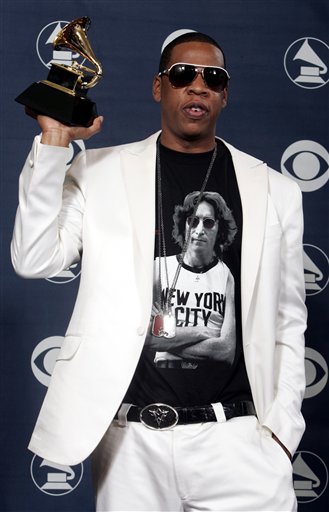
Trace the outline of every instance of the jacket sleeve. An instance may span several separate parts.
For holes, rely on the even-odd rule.
[[[40,138],[36,137],[19,179],[19,203],[16,216],[11,246],[11,256],[14,269],[21,276],[25,278],[45,278],[54,276],[75,262],[79,261],[82,250],[82,223],[85,199],[83,173],[84,154],[78,154],[67,175],[67,162],[70,157],[70,149],[44,145],[40,143]],[[76,173],[70,171],[75,168]]]
[[[282,230],[282,240],[280,260],[280,288],[275,347],[275,398],[271,407],[266,413],[263,425],[269,428],[292,453],[296,450],[305,428],[305,423],[301,412],[301,408],[305,387],[304,336],[307,316],[305,304],[305,292],[302,237],[303,231],[302,196],[298,186],[294,182],[290,182],[281,201],[284,202],[284,207],[280,207],[280,219]]]

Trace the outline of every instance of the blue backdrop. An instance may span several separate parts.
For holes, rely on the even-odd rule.
[[[37,129],[35,122],[24,114],[22,106],[14,102],[14,98],[33,82],[46,78],[48,71],[46,65],[55,57],[51,43],[55,34],[66,22],[81,16],[89,16],[92,21],[88,36],[95,53],[104,66],[104,79],[89,94],[105,117],[103,132],[86,143],[87,148],[121,143],[143,138],[159,128],[159,111],[151,96],[152,78],[157,69],[161,45],[165,37],[176,28],[192,28],[212,35],[225,48],[228,69],[231,75],[229,105],[220,118],[218,134],[231,143],[265,161],[279,172],[289,175],[298,182],[303,192],[305,220],[304,255],[309,326],[306,336],[306,359],[307,389],[303,409],[308,427],[294,460],[294,484],[301,511],[327,511],[329,448],[327,439],[328,317],[328,164],[328,69],[329,65],[328,26],[328,0],[92,0],[43,0],[3,0],[0,4],[1,32],[1,215],[1,420],[0,510],[20,512],[74,511],[93,511],[89,461],[73,467],[56,466],[31,454],[26,448],[71,312],[79,280],[79,266],[68,269],[54,280],[25,281],[17,277],[11,268],[9,248],[17,200],[18,176]],[[72,146],[72,157],[84,144],[79,142]]]

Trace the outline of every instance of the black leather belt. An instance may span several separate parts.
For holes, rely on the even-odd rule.
[[[147,427],[154,430],[166,430],[172,428],[176,425],[181,424],[189,424],[205,422],[217,422],[215,411],[212,405],[185,407],[173,407],[169,405],[160,403],[155,403],[143,407],[131,406],[127,414],[127,421],[140,422]],[[250,401],[241,401],[233,403],[227,404],[222,404],[225,415],[227,420],[241,416],[255,415],[256,413],[253,403]]]

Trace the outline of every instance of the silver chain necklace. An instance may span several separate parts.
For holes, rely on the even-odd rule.
[[[158,258],[158,281],[157,285],[158,299],[158,303],[160,307],[160,312],[155,315],[152,326],[152,334],[159,337],[171,338],[175,337],[176,325],[175,317],[172,313],[171,301],[177,282],[183,263],[184,258],[189,244],[194,219],[211,172],[217,155],[217,142],[209,165],[196,203],[194,206],[190,224],[185,238],[181,253],[178,258],[178,265],[171,286],[169,286],[169,282],[165,236],[164,228],[163,209],[163,202],[161,173],[160,142],[158,137],[157,143],[156,166],[157,188],[157,198],[158,204],[157,209],[158,231],[159,229]],[[167,298],[162,300],[161,262],[163,258],[164,263],[167,287]]]

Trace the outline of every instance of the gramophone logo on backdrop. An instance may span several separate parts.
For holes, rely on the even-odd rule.
[[[318,247],[310,244],[304,244],[304,251],[303,255],[304,265],[304,273],[306,293],[307,296],[319,294],[326,288],[329,280],[329,260],[326,254]]]
[[[328,381],[328,366],[325,359],[319,352],[312,348],[306,346],[305,351],[305,363],[306,385],[305,398],[311,398],[319,394],[325,387]]]
[[[80,484],[83,474],[83,463],[74,466],[60,465],[41,458],[35,455],[32,459],[30,469],[31,477],[34,483],[38,488],[38,489],[46,494],[54,496],[61,496],[71,492]]]
[[[73,60],[81,64],[86,60],[78,53],[73,53],[70,49],[62,50],[54,50],[52,44],[59,31],[69,22],[61,20],[63,21],[55,21],[48,24],[44,27],[42,29],[37,37],[36,46],[37,53],[40,60],[49,70],[52,63],[58,64],[71,65]]]
[[[325,185],[329,178],[329,153],[322,145],[314,141],[308,140],[302,140],[294,142],[284,152],[281,159],[281,173],[293,179],[297,182],[303,192],[312,192],[319,189]]]
[[[80,264],[77,263],[72,265],[69,268],[65,269],[55,276],[50,278],[46,278],[46,280],[52,283],[57,284],[65,284],[70,282],[74,280],[80,275],[81,269]]]
[[[317,455],[308,451],[297,451],[293,459],[293,467],[294,487],[298,503],[307,503],[317,500],[324,492],[328,483],[328,470],[323,460]]]
[[[328,66],[329,64],[329,46],[319,39],[311,37],[304,37],[293,42],[286,51],[284,58],[284,67],[287,74],[291,81],[297,86],[308,89],[315,89],[323,86],[327,84],[329,80]]]

